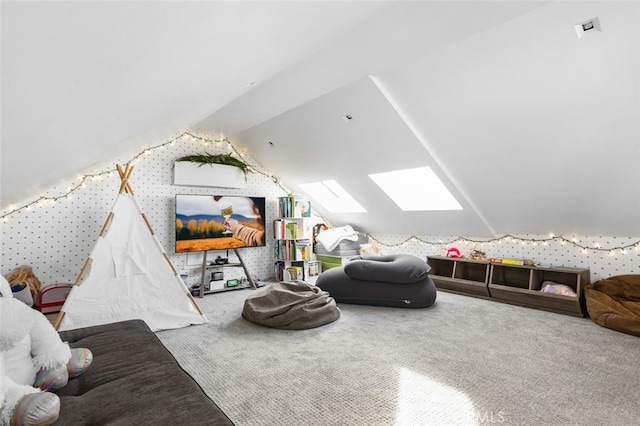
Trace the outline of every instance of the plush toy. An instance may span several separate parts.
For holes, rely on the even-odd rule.
[[[487,257],[485,252],[480,250],[475,247],[474,247],[470,254],[470,257],[475,260],[486,260]]]
[[[59,389],[67,384],[69,378],[76,377],[84,372],[92,362],[93,356],[88,349],[71,349],[67,343],[63,342],[54,328],[45,316],[39,311],[32,309],[20,300],[13,298],[10,286],[6,279],[0,275],[0,425],[49,425],[56,421],[59,415],[60,403],[58,396],[51,392]]]
[[[455,258],[463,258],[459,249],[455,247],[452,247],[447,250],[446,257]]]
[[[39,296],[41,289],[41,283],[33,272],[32,267],[24,265],[15,269],[8,274],[6,278],[13,290],[15,292],[14,286],[19,286],[21,287],[28,286],[31,296],[32,301],[31,305],[38,306]],[[22,301],[26,303],[25,300]]]

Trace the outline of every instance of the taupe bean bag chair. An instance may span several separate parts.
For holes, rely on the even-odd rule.
[[[601,280],[586,286],[584,291],[588,313],[593,321],[598,325],[636,336],[640,336],[640,275],[620,275]]]
[[[316,285],[330,294],[338,302],[356,304],[411,308],[423,308],[431,306],[436,301],[436,287],[428,274],[430,267],[424,260],[410,255],[362,255],[352,259],[341,267],[336,267],[323,272],[316,281]]]
[[[317,287],[302,281],[291,281],[275,283],[256,293],[245,300],[242,316],[252,322],[270,327],[282,329],[308,329],[318,327],[337,320],[340,316],[340,312],[336,305],[335,300],[326,292]]]

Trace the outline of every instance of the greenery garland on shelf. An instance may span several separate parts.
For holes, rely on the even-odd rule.
[[[176,161],[180,161],[200,163],[199,167],[206,164],[220,164],[238,167],[243,171],[246,178],[247,172],[253,172],[246,163],[230,154],[220,154],[216,155],[207,153],[202,154],[197,154],[184,156],[177,159]]]

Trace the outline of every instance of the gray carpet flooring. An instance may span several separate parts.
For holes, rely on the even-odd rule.
[[[180,363],[201,385],[205,391],[237,425],[476,425],[487,424],[520,425],[640,425],[640,338],[599,327],[588,320],[441,292],[432,308],[415,310],[340,304],[341,318],[335,322],[312,330],[284,331],[252,324],[241,317],[244,299],[259,290],[238,290],[206,296],[196,300],[210,320],[208,324],[158,332],[159,337]]]

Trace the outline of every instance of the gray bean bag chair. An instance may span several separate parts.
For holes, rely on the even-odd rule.
[[[254,295],[248,297],[245,301],[242,316],[251,322],[279,329],[308,329],[318,327],[333,322],[339,318],[340,312],[336,305],[335,300],[326,292],[317,287],[302,281],[291,281],[274,283]]]
[[[431,306],[436,301],[436,288],[428,273],[431,267],[425,261],[410,255],[362,255],[352,259],[343,266],[330,269],[320,275],[315,284],[323,290],[328,292],[337,302],[359,304],[409,308],[423,308]]]

